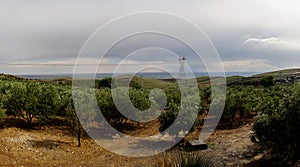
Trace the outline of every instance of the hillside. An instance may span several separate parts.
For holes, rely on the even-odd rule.
[[[0,80],[7,80],[22,81],[27,81],[32,79],[30,79],[19,77],[14,75],[6,74],[1,73],[0,76]]]
[[[270,76],[270,75],[274,76],[287,75],[291,75],[291,74],[300,72],[300,68],[296,68],[294,69],[286,69],[274,71],[263,73],[252,76],[255,77],[259,77]]]

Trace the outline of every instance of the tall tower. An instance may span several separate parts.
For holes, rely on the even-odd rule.
[[[179,60],[179,78],[184,78],[185,76],[185,69],[186,57],[184,56],[180,56],[178,60]]]

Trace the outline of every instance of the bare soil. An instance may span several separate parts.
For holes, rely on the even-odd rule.
[[[259,146],[251,141],[250,137],[252,133],[251,128],[252,130],[252,124],[247,124],[234,129],[217,130],[213,133],[206,142],[211,150],[211,154],[216,158],[223,163],[224,166],[244,166],[252,161],[258,160],[263,157],[263,153],[259,150]]]
[[[82,140],[82,146],[78,148],[76,138],[63,126],[51,126],[49,127],[42,127],[37,130],[30,130],[14,127],[7,127],[0,130],[0,166],[78,166],[130,166],[157,166],[158,159],[162,157],[161,155],[143,158],[133,158],[116,155],[102,148],[91,139],[87,137]],[[218,130],[213,133],[207,141],[209,148],[206,152],[223,165],[226,166],[242,166],[256,158],[261,158],[255,146],[250,140],[249,136],[251,132],[251,123],[232,130]],[[147,129],[152,133],[156,125],[152,126],[145,126],[144,134],[147,134]],[[139,129],[139,135],[144,131]]]

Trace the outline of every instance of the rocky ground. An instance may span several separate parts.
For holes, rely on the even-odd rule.
[[[248,124],[235,129],[225,130],[218,130],[213,133],[206,142],[208,143],[209,147],[211,150],[211,154],[218,159],[225,165],[223,166],[243,166],[251,161],[254,161],[259,159],[263,156],[262,155],[259,151],[259,146],[253,143],[250,138],[252,131],[251,132],[252,124]]]

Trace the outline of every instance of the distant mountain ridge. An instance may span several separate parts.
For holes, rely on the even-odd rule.
[[[259,85],[262,78],[269,76],[273,76],[275,82],[283,82],[297,73],[299,73],[300,78],[300,68],[295,68],[293,69],[286,69],[268,72],[256,74],[253,72],[227,72],[226,75],[227,75],[226,80],[228,86],[239,85]],[[167,73],[138,73],[133,79],[134,82],[139,83],[147,87],[151,87],[155,85],[159,87],[166,87],[174,84],[176,81],[173,76]],[[63,83],[68,85],[72,85],[72,74],[45,75],[20,75],[16,76],[7,74],[0,74],[0,80],[21,80],[19,81],[34,80],[47,81],[54,83]],[[218,73],[213,73],[216,75],[208,78],[208,73],[203,72],[201,73],[196,73],[194,74],[199,85],[204,86],[209,86],[211,79],[219,79]],[[114,74],[110,73],[102,73],[96,75],[96,79],[99,80],[108,77],[110,77]],[[84,79],[84,77],[91,78],[94,76],[90,74],[82,74]],[[117,74],[116,76],[121,76],[125,77],[130,78],[130,76],[123,74]]]
[[[73,74],[44,74],[40,75],[39,74],[35,75],[17,75],[20,77],[34,79],[48,79],[67,78],[72,78]],[[137,73],[136,75],[140,77],[146,78],[161,79],[167,79],[172,78],[174,77],[170,74],[166,72],[146,72],[144,73]],[[227,77],[234,76],[251,76],[255,74],[257,74],[257,72],[225,72],[225,74]],[[113,73],[97,73],[95,78],[98,79],[104,78],[107,77],[112,77],[113,75]],[[206,72],[195,72],[194,75],[196,77],[208,76],[208,73]],[[90,78],[94,77],[94,74],[77,74],[77,76],[79,76],[83,78]],[[223,74],[219,72],[212,72],[214,73],[210,73],[214,76],[223,76]],[[126,75],[126,73],[123,74],[121,73],[117,74],[114,74],[115,76]]]

